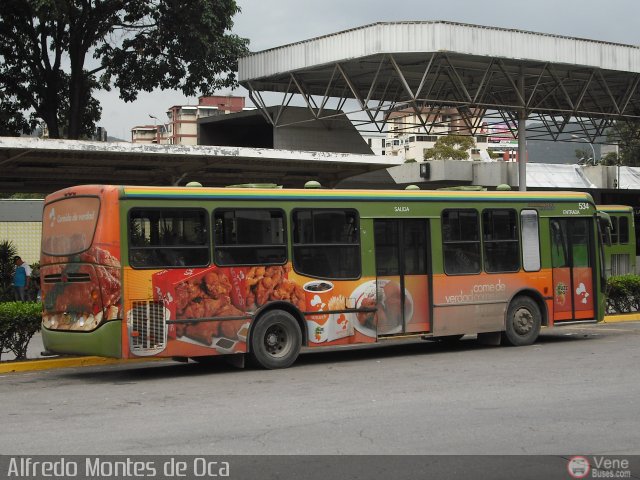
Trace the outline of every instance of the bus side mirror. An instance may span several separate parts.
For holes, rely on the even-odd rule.
[[[601,232],[602,241],[605,245],[610,247],[612,243],[611,234],[613,226],[612,225],[611,219],[608,214],[599,211],[598,215],[598,219],[600,234]]]

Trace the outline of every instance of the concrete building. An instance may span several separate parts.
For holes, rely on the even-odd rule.
[[[343,112],[326,110],[332,116],[320,122],[315,121],[308,108],[300,107],[289,107],[281,116],[284,124],[277,128],[267,121],[259,110],[243,111],[226,116],[212,115],[198,119],[198,141],[200,145],[260,148],[322,152],[335,152],[371,155],[372,150],[361,134]],[[382,139],[378,145],[382,146]]]
[[[11,241],[17,249],[18,255],[27,263],[31,265],[40,260],[41,231],[42,220],[43,200],[21,199],[0,200],[0,241]]]
[[[491,157],[513,162],[517,159],[518,141],[515,135],[517,125],[509,125],[502,119],[482,116],[484,112],[479,110],[473,111],[467,108],[460,109],[456,108],[438,109],[424,107],[419,115],[415,110],[406,108],[392,112],[388,116],[388,131],[385,146],[385,155],[398,156],[403,158],[407,161],[423,161],[427,150],[434,147],[436,141],[446,135],[455,135],[472,136],[475,145],[467,150],[468,160],[481,160],[488,161]]]
[[[371,151],[373,155],[378,156],[386,155],[386,149],[387,135],[381,134],[377,134],[363,133],[362,136],[364,140],[367,144]]]
[[[239,112],[245,110],[245,98],[236,96],[204,96],[198,98],[198,105],[175,105],[166,110],[167,117],[164,121],[151,115],[150,117],[161,123],[133,127],[131,131],[131,143],[154,143],[161,144],[198,145],[198,120],[207,117]]]
[[[143,125],[131,128],[131,143],[156,144],[161,143],[160,138],[160,127],[157,125]]]

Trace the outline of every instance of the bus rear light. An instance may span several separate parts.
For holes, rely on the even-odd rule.
[[[132,337],[136,337],[136,338],[140,336],[140,333],[137,331],[132,331],[131,334]]]

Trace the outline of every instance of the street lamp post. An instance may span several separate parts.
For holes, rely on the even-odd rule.
[[[592,143],[590,142],[586,139],[573,134],[570,137],[588,143],[592,150],[592,163],[595,167],[596,164],[596,161],[595,150]]]
[[[149,114],[148,114],[150,118],[154,119],[156,122],[156,127],[157,143],[160,144],[162,139],[164,139],[164,134],[168,131],[166,123],[161,122],[156,116]],[[158,121],[161,125],[160,130],[158,128]]]

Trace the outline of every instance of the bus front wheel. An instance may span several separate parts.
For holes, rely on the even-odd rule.
[[[286,368],[293,364],[299,354],[302,342],[302,336],[300,327],[292,315],[282,310],[270,310],[259,317],[252,331],[250,343],[251,348],[250,353],[253,360],[261,367],[268,369]]]
[[[504,341],[508,344],[514,346],[523,346],[533,344],[537,338],[539,334],[541,326],[541,315],[540,310],[537,304],[532,298],[525,296],[520,296],[513,299],[509,307],[507,314],[505,329],[502,336]]]

